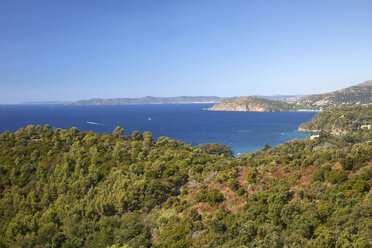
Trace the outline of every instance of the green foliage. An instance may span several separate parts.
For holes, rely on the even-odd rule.
[[[371,131],[358,130],[339,138],[326,134],[317,139],[292,140],[278,146],[233,158],[231,150],[224,146],[215,144],[194,147],[162,136],[155,143],[150,132],[141,133],[135,132],[129,136],[123,136],[123,129],[117,127],[112,135],[91,132],[79,132],[75,127],[68,130],[37,126],[29,126],[14,133],[6,132],[0,135],[0,247],[284,247],[370,247],[372,243],[370,234],[372,219],[372,170],[370,166],[372,159]],[[240,182],[242,175],[247,175],[247,181]],[[313,149],[320,146],[328,149]]]
[[[230,178],[227,182],[228,187],[232,190],[235,191],[237,191],[239,188],[239,184],[238,180],[234,178]]]
[[[112,133],[113,136],[118,137],[122,135],[123,135],[123,134],[125,130],[119,126],[117,126]]]
[[[340,170],[335,169],[337,170],[332,170],[326,173],[326,178],[333,184],[335,184],[343,182],[347,180],[348,176],[347,172]]]
[[[301,124],[300,128],[308,130],[318,131],[316,132],[323,131],[337,133],[337,134],[342,133],[353,131],[361,130],[363,125],[371,124],[372,120],[372,104],[367,106],[337,107],[327,110],[320,112],[314,116],[312,120],[309,122]]]
[[[222,155],[228,157],[233,157],[234,153],[229,147],[223,144],[211,143],[207,144],[201,144],[199,145],[199,149],[208,154],[210,154],[220,156]]]
[[[271,147],[268,143],[264,143],[264,148],[263,148],[265,151],[269,149],[271,149]]]
[[[329,166],[325,166],[321,168],[314,172],[312,178],[315,181],[319,181],[323,182],[325,179],[325,173],[331,170],[331,167]]]
[[[211,189],[209,190],[203,189],[198,192],[195,197],[196,201],[201,202],[207,202],[212,206],[217,204],[218,203],[223,201],[224,199],[224,197],[222,193],[217,189]]]
[[[201,220],[201,216],[198,212],[197,209],[193,208],[192,210],[191,208],[189,215],[192,220],[195,221]]]
[[[258,172],[256,168],[255,168],[250,172],[248,173],[247,178],[248,183],[252,184],[256,183],[257,176]]]
[[[355,162],[353,157],[349,156],[347,156],[347,157],[341,160],[341,164],[343,169],[346,170],[352,170],[354,166]]]
[[[116,244],[109,247],[110,248],[131,248],[129,246],[124,244],[125,245],[123,245]]]

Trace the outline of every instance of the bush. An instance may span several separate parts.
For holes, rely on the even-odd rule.
[[[196,198],[195,196],[197,202],[208,202],[210,206],[212,206],[224,200],[224,197],[222,193],[217,189],[211,189],[209,190],[202,190],[196,194]]]
[[[229,147],[223,144],[211,143],[207,143],[205,144],[200,144],[198,147],[200,150],[208,154],[220,156],[223,155],[227,157],[233,157],[234,153]]]
[[[254,168],[253,171],[252,170],[249,174],[248,172],[247,179],[248,183],[252,184],[256,183],[257,174],[258,172],[256,168]]]
[[[189,213],[189,217],[194,221],[202,220],[201,219],[201,215],[198,213],[197,209],[193,208],[194,209],[191,209]]]
[[[236,191],[239,189],[239,184],[238,180],[237,180],[234,178],[230,178],[227,183],[227,184],[231,190]]]
[[[326,166],[324,167],[323,167],[314,172],[313,176],[312,177],[313,181],[319,181],[323,182],[325,178],[325,174],[326,172],[331,170],[330,166]]]
[[[237,194],[240,196],[244,195],[246,192],[244,188],[242,187],[241,187],[237,190]]]
[[[359,179],[359,180],[354,181],[352,185],[352,189],[362,193],[364,192],[368,192],[370,189],[370,188],[369,184],[365,181]]]
[[[331,170],[326,174],[327,178],[327,180],[333,184],[335,184],[343,182],[347,180],[348,176],[347,172],[343,170]]]
[[[346,170],[352,170],[355,164],[355,161],[353,157],[349,156],[347,156],[347,157],[341,160],[341,164],[343,169]]]

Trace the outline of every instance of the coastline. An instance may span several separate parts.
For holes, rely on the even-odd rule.
[[[213,111],[217,111],[224,112],[222,111],[229,112],[271,112],[269,113],[278,112],[321,112],[324,110],[291,110],[275,111],[269,111],[261,110],[263,111],[257,110],[258,111],[250,110],[229,110],[215,109],[207,108],[203,108],[203,110]]]
[[[330,131],[318,129],[308,129],[299,127],[297,130],[299,132],[317,133],[319,133],[322,131],[325,131],[330,133],[330,134],[338,136],[342,136],[346,134],[347,134],[348,131],[347,130],[337,129],[333,129]]]

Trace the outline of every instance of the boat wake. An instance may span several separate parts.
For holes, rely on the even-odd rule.
[[[94,122],[88,121],[85,123],[93,125],[97,125],[104,126],[105,124]]]

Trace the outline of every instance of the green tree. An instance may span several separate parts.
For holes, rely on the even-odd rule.
[[[122,136],[125,130],[119,126],[117,126],[112,133],[114,135],[112,136],[118,137]]]

